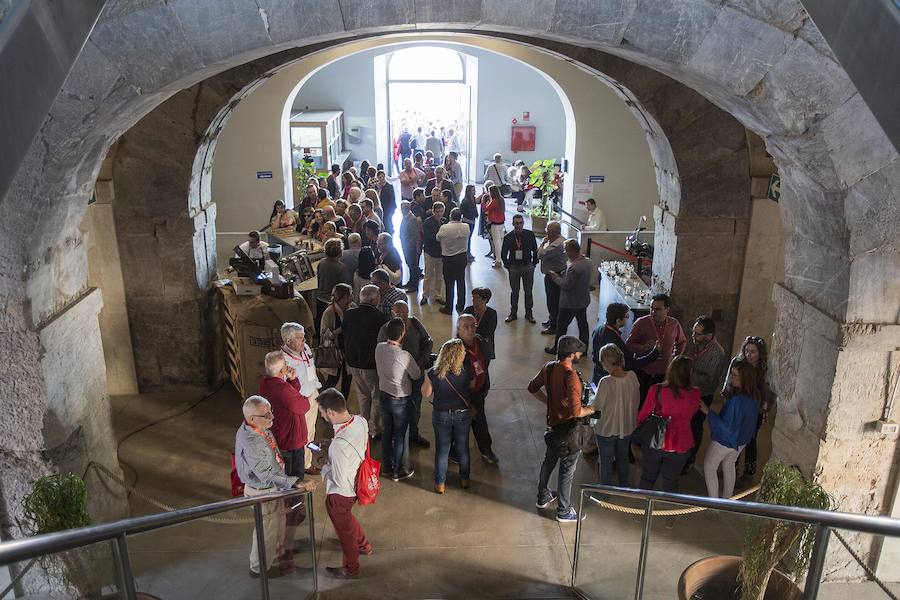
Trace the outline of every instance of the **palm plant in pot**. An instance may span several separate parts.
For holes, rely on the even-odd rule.
[[[539,198],[534,201],[529,212],[532,220],[532,230],[537,234],[542,233],[545,229],[547,221],[560,217],[559,213],[554,211],[550,200],[551,196],[559,187],[557,177],[556,162],[552,159],[534,161],[530,169],[529,183],[540,193]]]
[[[746,526],[742,556],[721,556],[704,558],[688,567],[681,576],[678,591],[680,600],[698,600],[714,598],[718,600],[798,600],[803,597],[798,584],[808,568],[815,539],[815,533],[812,527],[800,523],[752,517]],[[798,469],[776,461],[770,461],[764,469],[760,489],[755,500],[761,503],[826,510],[832,507],[831,498],[820,485],[805,478]],[[788,558],[791,564],[790,573],[793,577],[776,568]]]

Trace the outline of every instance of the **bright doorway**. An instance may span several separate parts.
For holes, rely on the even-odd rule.
[[[465,179],[474,180],[473,161],[469,159],[474,155],[476,128],[473,117],[477,112],[477,58],[456,51],[450,48],[435,46],[412,46],[378,57],[375,62],[376,72],[382,71],[376,78],[376,96],[385,100],[378,113],[384,115],[387,126],[380,139],[379,150],[384,149],[385,163],[390,165],[391,174],[396,174],[403,164],[394,162],[394,144],[405,128],[415,138],[420,127],[425,137],[433,130],[436,137],[443,138],[445,154],[453,149],[452,145],[459,149],[459,159]]]

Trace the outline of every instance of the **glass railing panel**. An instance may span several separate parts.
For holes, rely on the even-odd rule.
[[[695,600],[738,600],[736,575],[741,561],[747,527],[753,521],[761,523],[766,520],[734,513],[718,511],[656,501],[650,529],[644,581],[644,599],[680,598]]]
[[[295,600],[314,597],[316,591],[314,549],[311,534],[314,518],[310,504],[312,495],[296,497],[288,500],[268,503],[271,509],[277,502],[284,524],[283,553],[277,566],[280,576],[269,580],[270,597],[273,600]]]
[[[260,579],[250,577],[249,558],[254,528],[253,507],[245,507],[160,529],[128,536],[128,549],[137,592],[168,600],[198,600],[202,598],[227,598],[235,600],[257,600],[262,598]]]
[[[117,575],[114,558],[113,542],[99,542],[70,550],[49,554],[33,560],[27,560],[11,564],[2,568],[9,577],[3,577],[0,586],[0,591],[9,590],[1,598],[39,598],[51,600],[73,600],[77,598],[101,598],[105,599],[124,598],[120,593],[120,581]]]
[[[644,519],[643,515],[645,502],[620,498],[604,497],[595,492],[581,490],[580,528],[578,533],[574,582],[576,589],[592,600],[615,600],[633,598]],[[612,510],[598,503],[607,502],[620,506],[624,510]],[[579,500],[579,494],[573,494],[575,503]]]

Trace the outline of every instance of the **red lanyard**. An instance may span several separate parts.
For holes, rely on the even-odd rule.
[[[697,360],[705,354],[712,346],[715,340],[711,340],[704,349],[695,355],[693,360]]]
[[[522,242],[521,238],[517,235],[515,237],[516,250],[521,250],[522,248]]]
[[[309,365],[309,359],[304,349],[300,356],[293,353],[287,346],[283,346],[281,350],[293,358]]]
[[[659,327],[654,320],[653,324],[656,340],[662,344],[663,340],[660,335]],[[665,337],[665,328],[668,321],[664,321],[662,325],[662,337]]]
[[[339,427],[335,433],[336,438],[338,434],[352,423],[355,417],[356,416],[352,416],[351,419],[344,424],[340,427]]]
[[[248,424],[254,431],[265,439],[268,444],[272,449],[275,455],[276,460],[284,471],[285,465],[284,460],[278,448],[273,436],[271,437],[255,426],[248,423]]]

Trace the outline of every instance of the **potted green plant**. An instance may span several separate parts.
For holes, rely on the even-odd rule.
[[[679,600],[688,600],[695,598],[715,598],[723,600],[798,600],[803,597],[798,584],[808,568],[815,539],[814,530],[809,526],[793,522],[759,518],[751,518],[746,528],[742,556],[721,556],[704,558],[692,564],[683,572],[678,585]],[[798,469],[776,461],[770,461],[764,469],[760,488],[756,500],[763,503],[826,510],[832,507],[831,498],[820,485],[805,478]],[[790,555],[792,577],[777,568]]]
[[[529,211],[532,221],[532,229],[536,235],[542,234],[546,227],[547,221],[560,217],[558,212],[554,211],[550,200],[551,194],[559,188],[556,177],[555,160],[551,159],[534,161],[530,169],[529,183],[538,191]]]

